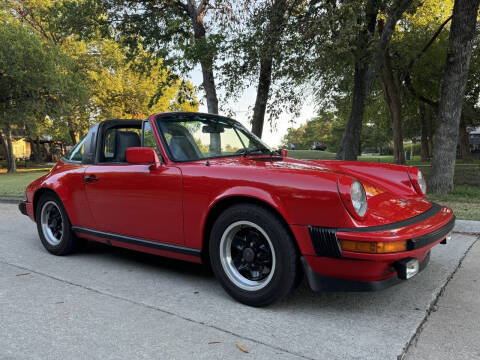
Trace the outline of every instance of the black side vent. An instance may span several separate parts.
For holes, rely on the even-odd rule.
[[[336,258],[341,258],[342,256],[341,249],[337,238],[335,229],[318,227],[309,226],[309,231],[313,246],[317,256]]]

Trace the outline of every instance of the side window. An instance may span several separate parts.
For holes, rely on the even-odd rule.
[[[67,153],[65,157],[67,160],[81,162],[83,157],[83,155],[85,148],[85,142],[87,138],[87,136],[85,136],[78,144],[74,146],[74,147],[71,151]]]
[[[157,146],[154,135],[151,125],[147,120],[145,123],[144,121],[143,136],[143,143],[142,141],[143,147],[148,147],[153,148],[157,151]]]
[[[104,142],[104,155],[105,161],[113,161],[115,154],[115,143],[116,131],[115,129],[111,129],[107,131]]]
[[[103,162],[113,162],[117,163],[126,161],[126,149],[130,147],[137,147],[141,146],[141,142],[140,138],[141,134],[141,129],[134,127],[113,127],[106,130],[103,136],[103,143],[102,152]]]

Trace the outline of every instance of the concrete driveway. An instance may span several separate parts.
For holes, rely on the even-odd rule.
[[[35,224],[18,212],[16,205],[0,203],[0,359],[301,359],[371,359],[424,358],[450,334],[436,331],[440,328],[451,330],[454,325],[454,311],[447,320],[434,318],[441,312],[443,297],[455,283],[457,276],[464,270],[458,266],[477,239],[474,235],[457,233],[448,245],[434,248],[429,266],[421,273],[407,282],[381,292],[371,293],[312,293],[304,283],[287,299],[276,305],[262,309],[250,308],[235,302],[227,295],[205,267],[93,244],[80,254],[64,257],[50,256],[43,248],[38,237]],[[472,341],[473,349],[467,344],[466,355],[480,356],[480,348]],[[479,273],[471,274],[468,269],[463,282],[476,280]],[[461,280],[450,301],[455,302],[463,286]],[[439,323],[429,331],[430,318]],[[457,312],[467,313],[460,307]],[[249,352],[243,352],[237,345]]]

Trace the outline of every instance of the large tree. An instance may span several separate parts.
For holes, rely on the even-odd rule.
[[[360,152],[360,143],[362,126],[367,98],[372,90],[378,74],[385,61],[385,55],[392,35],[395,29],[396,24],[414,0],[404,0],[390,1],[385,4],[378,0],[367,0],[365,6],[358,19],[360,25],[356,40],[354,74],[352,102],[350,115],[345,130],[337,155],[337,159],[352,160],[356,160]],[[375,35],[377,20],[383,5],[387,16],[384,28],[379,37],[378,41],[375,41]]]
[[[38,118],[28,126],[29,137],[33,137],[47,134],[67,143],[74,143],[83,135],[93,122],[111,117],[144,117],[151,113],[172,110],[188,110],[197,108],[196,98],[191,84],[172,74],[161,59],[150,55],[140,48],[135,48],[136,56],[129,61],[125,48],[119,46],[123,39],[106,40],[109,22],[105,21],[105,8],[96,0],[63,0],[59,1],[47,0],[5,0],[5,10],[26,27],[40,36],[45,46],[55,46],[70,59],[69,80],[72,86],[66,88],[72,90],[64,95],[70,99],[70,103],[54,116],[49,113],[47,124],[43,124],[47,114],[38,114]]]
[[[395,162],[400,164],[405,163],[403,144],[404,130],[403,121],[412,116],[414,121],[407,124],[406,128],[407,132],[413,128],[421,131],[422,146],[424,159],[428,159],[428,140],[427,111],[420,95],[436,99],[443,70],[444,60],[446,49],[448,32],[444,30],[449,22],[453,6],[453,1],[449,0],[440,3],[436,0],[424,0],[421,6],[410,12],[406,12],[399,28],[393,35],[391,42],[385,54],[385,61],[380,78],[384,95],[389,111],[392,128]],[[413,95],[405,85],[407,83],[415,90]],[[379,20],[379,29],[381,32],[383,21]],[[420,119],[422,125],[415,124]],[[412,109],[415,114],[408,114]]]
[[[202,85],[206,99],[208,112],[218,114],[219,105],[215,80],[215,63],[220,44],[224,36],[214,25],[209,27],[205,24],[207,15],[217,18],[229,17],[231,9],[224,1],[196,0],[156,0],[152,1],[114,0],[104,0],[97,3],[104,4],[110,23],[120,34],[123,44],[129,48],[131,58],[137,57],[139,51],[145,50],[162,59],[166,65],[177,71],[185,73],[199,64],[202,74]]]
[[[54,114],[61,109],[69,101],[65,94],[71,91],[67,88],[71,83],[68,78],[68,63],[63,55],[54,47],[45,47],[38,36],[32,34],[20,25],[5,21],[0,24],[0,139],[7,162],[8,172],[16,172],[15,160],[12,144],[12,129],[23,128],[40,114],[50,113]]]
[[[288,4],[288,0],[273,0],[270,6],[267,6],[267,25],[265,29],[262,33],[262,38],[260,46],[259,62],[260,64],[259,75],[256,98],[252,118],[252,132],[256,135],[260,137],[262,136],[264,122],[272,79],[273,65],[274,57],[280,56],[281,46],[280,40],[284,29],[287,15]]]
[[[438,112],[438,127],[436,131],[432,165],[432,172],[429,178],[429,188],[431,193],[447,193],[453,191],[454,187],[453,180],[455,168],[456,152],[458,137],[458,132],[461,116],[471,57],[480,0],[456,0],[454,5],[452,22],[449,41],[449,46]]]

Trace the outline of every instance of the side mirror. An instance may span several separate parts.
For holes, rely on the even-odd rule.
[[[158,156],[156,152],[153,148],[145,147],[131,147],[126,149],[126,159],[127,163],[132,164],[150,164],[157,168],[161,167],[161,163]]]

